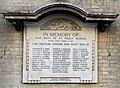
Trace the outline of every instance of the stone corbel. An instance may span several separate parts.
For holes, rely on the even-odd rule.
[[[106,23],[101,23],[103,22],[97,24],[99,25],[97,26],[99,31],[101,32],[105,32],[108,26],[109,28],[110,24]]]
[[[12,22],[12,23],[17,31],[20,31],[24,29],[24,22],[22,21],[18,21],[20,20],[16,21]]]

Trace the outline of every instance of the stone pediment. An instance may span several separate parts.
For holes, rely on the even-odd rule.
[[[4,14],[4,18],[8,20],[14,24],[16,28],[16,30],[20,30],[22,29],[24,25],[24,21],[38,21],[43,18],[49,15],[58,13],[63,14],[63,13],[65,14],[69,14],[74,16],[80,19],[81,21],[86,22],[93,22],[98,24],[98,29],[101,31],[105,31],[106,26],[107,26],[116,20],[114,19],[117,18],[119,14],[113,13],[95,13],[87,11],[84,9],[77,6],[66,3],[54,3],[40,7],[37,9],[33,11],[29,12],[14,12],[2,13]]]

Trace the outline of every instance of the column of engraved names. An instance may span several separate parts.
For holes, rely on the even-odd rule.
[[[89,58],[88,56],[88,52],[87,48],[73,48],[73,71],[84,71],[89,70],[88,62]],[[84,46],[86,46],[86,44],[81,44]]]
[[[53,48],[53,73],[68,73],[68,69],[69,69],[71,63],[70,60],[70,48]]]
[[[48,48],[41,48],[37,47],[39,48],[33,47],[32,50],[32,70],[35,71],[43,71],[49,69],[50,69],[50,62],[49,64],[50,60],[50,49]]]

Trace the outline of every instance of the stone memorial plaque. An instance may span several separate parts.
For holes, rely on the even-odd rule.
[[[24,32],[24,49],[23,56],[24,54],[23,65],[23,83],[97,83],[97,35],[96,24],[91,24],[83,23],[79,20],[78,19],[71,16],[63,15],[65,16],[61,15],[57,14],[58,15],[52,15],[47,18],[44,18],[44,19],[40,21],[43,23],[38,22],[34,23],[31,22],[27,23]]]

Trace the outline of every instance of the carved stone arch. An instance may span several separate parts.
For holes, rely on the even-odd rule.
[[[111,24],[111,23],[115,21],[115,18],[117,18],[119,14],[113,13],[95,13],[87,11],[85,9],[71,4],[58,2],[59,3],[54,3],[43,6],[33,11],[27,12],[12,12],[2,13],[4,14],[4,18],[8,20],[13,23],[14,27],[15,25],[16,30],[21,30],[23,28],[24,24],[23,25],[24,21],[38,21],[43,18],[51,14],[55,14],[57,13],[64,14],[62,13],[69,14],[70,14],[76,17],[77,17],[84,22],[93,22],[98,24],[98,30],[103,31],[105,31],[105,28]]]

